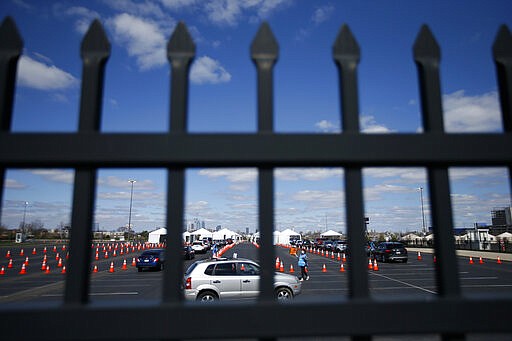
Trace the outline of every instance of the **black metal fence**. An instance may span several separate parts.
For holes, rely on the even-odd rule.
[[[0,187],[3,183],[6,168],[37,167],[65,167],[75,169],[69,267],[66,280],[64,303],[58,307],[33,307],[25,305],[15,310],[0,309],[0,336],[6,340],[37,339],[57,340],[70,339],[109,339],[256,338],[337,336],[346,335],[358,340],[370,339],[371,335],[437,333],[448,339],[463,339],[466,333],[512,333],[512,325],[503,321],[512,302],[511,297],[464,298],[461,294],[454,245],[448,166],[512,166],[512,38],[506,26],[501,28],[493,48],[496,65],[504,128],[503,134],[448,134],[444,132],[439,73],[440,49],[427,26],[422,27],[412,50],[418,69],[424,132],[420,134],[361,134],[359,127],[357,68],[360,55],[359,47],[347,25],[342,27],[333,47],[333,58],[339,70],[341,113],[343,132],[339,134],[273,134],[273,66],[278,56],[278,45],[268,25],[262,24],[251,46],[251,56],[257,68],[258,132],[254,134],[187,134],[188,69],[195,55],[195,46],[183,23],[178,24],[169,42],[167,54],[172,68],[170,122],[168,134],[110,134],[100,132],[100,110],[102,101],[104,68],[110,52],[110,45],[99,22],[93,22],[82,43],[81,52],[83,63],[79,131],[75,133],[47,134],[10,132],[17,61],[23,47],[13,20],[6,18],[0,30]],[[185,304],[181,290],[182,266],[165,267],[162,299],[159,304],[150,306],[96,306],[88,303],[90,243],[97,169],[112,167],[162,167],[168,170],[167,224],[169,240],[167,251],[170,259],[180,259],[183,215],[185,170],[189,167],[236,167],[258,168],[261,283],[259,301],[250,305],[222,305],[214,308]],[[354,251],[349,259],[349,297],[344,301],[313,302],[306,304],[277,304],[273,295],[274,251],[273,247],[274,207],[273,168],[331,166],[345,168],[346,205],[349,247]],[[438,297],[429,301],[394,300],[378,301],[370,298],[365,250],[354,246],[365,243],[364,210],[362,188],[362,166],[418,166],[427,168],[437,257],[436,270]],[[289,328],[297,323],[296,311],[308,311],[307,328]],[[152,322],[152,328],[139,328],[141,317]],[[219,321],[201,328],[201,321]],[[368,321],[371,316],[387,316]]]

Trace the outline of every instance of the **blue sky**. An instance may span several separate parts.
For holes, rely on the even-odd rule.
[[[77,129],[81,72],[80,43],[91,21],[97,17],[104,26],[113,48],[107,65],[101,130],[107,132],[164,132],[168,126],[170,69],[165,55],[165,46],[177,22],[184,20],[196,43],[197,52],[190,76],[189,132],[233,132],[254,133],[256,129],[256,73],[249,54],[249,47],[262,20],[268,21],[279,43],[279,59],[274,69],[275,131],[282,132],[335,133],[341,130],[337,70],[331,56],[332,46],[342,24],[348,24],[361,48],[361,62],[358,69],[361,130],[367,133],[420,133],[422,129],[416,68],[412,58],[412,46],[422,24],[428,24],[441,47],[441,75],[445,128],[448,132],[501,132],[501,125],[494,65],[491,48],[500,24],[512,25],[510,1],[329,1],[259,0],[61,1],[4,0],[0,5],[0,14],[13,16],[24,41],[24,50],[19,65],[12,130],[18,132],[71,132]],[[299,231],[332,229],[345,232],[343,169],[335,168],[276,169],[276,229],[293,228]],[[187,173],[186,216],[191,222],[196,217],[212,229],[218,225],[241,231],[257,229],[256,169],[189,169]],[[99,171],[95,218],[100,228],[110,230],[128,224],[130,180],[135,178],[132,215],[132,226],[138,231],[154,229],[165,225],[166,175],[163,169],[103,169]],[[27,201],[26,222],[40,221],[49,229],[70,221],[73,171],[68,169],[10,169],[7,173],[3,197],[1,223],[13,229],[20,224]],[[423,187],[424,206],[428,225],[430,211],[425,168],[371,168],[363,170],[366,214],[370,219],[370,229],[400,231],[420,230],[422,225],[419,187]],[[504,168],[450,168],[451,186],[455,226],[468,227],[477,222],[489,223],[492,208],[511,205],[507,172]]]

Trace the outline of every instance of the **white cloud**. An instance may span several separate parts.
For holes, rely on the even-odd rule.
[[[141,2],[137,2],[129,0],[106,0],[105,4],[118,11],[135,15],[142,16],[150,16],[156,18],[163,18],[166,16],[164,12],[159,5],[155,2],[146,0]]]
[[[167,8],[173,10],[178,10],[180,9],[194,6],[200,2],[201,1],[195,0],[161,0],[162,4]]]
[[[392,132],[392,130],[381,124],[377,123],[374,116],[367,116],[363,115],[361,116],[360,117],[361,131],[364,133],[388,133]]]
[[[4,187],[8,189],[25,189],[27,186],[24,184],[14,179],[5,179],[4,183]]]
[[[74,181],[74,172],[70,170],[56,169],[34,169],[28,171],[31,173],[42,177],[48,181],[61,183],[70,184]]]
[[[204,83],[215,84],[229,82],[231,79],[231,74],[224,69],[220,62],[211,58],[207,56],[204,56],[199,58],[193,63],[190,74],[190,78],[193,83],[198,84],[206,84]]]
[[[18,65],[17,79],[18,85],[41,90],[50,91],[67,89],[75,86],[78,84],[78,80],[69,73],[53,65],[49,65],[35,60],[25,55],[20,58]]]
[[[281,8],[288,6],[292,2],[289,0],[218,0],[210,0],[205,3],[203,9],[210,21],[216,24],[232,26],[236,25],[240,20],[244,19],[244,14],[249,15],[251,23],[264,18],[268,18],[272,13]]]
[[[125,13],[116,16],[109,20],[108,23],[112,30],[114,38],[118,43],[125,47],[129,55],[136,58],[137,64],[141,70],[148,70],[155,67],[161,66],[167,63],[165,48],[166,44],[166,40],[165,35],[157,23],[151,20],[138,17]]]
[[[334,11],[334,6],[330,4],[327,5],[323,6],[322,6],[316,9],[313,14],[311,20],[316,24],[320,24],[326,21],[330,18]]]
[[[75,23],[75,30],[81,34],[85,33],[88,29],[92,21],[97,18],[101,18],[98,12],[90,10],[87,8],[79,6],[75,6],[66,9],[62,11],[62,14],[69,16],[74,16],[78,17]],[[57,13],[59,16],[61,12],[60,5],[55,5],[54,9]]]
[[[199,175],[205,176],[209,178],[225,178],[231,182],[247,182],[256,181],[257,177],[257,170],[253,168],[227,168],[225,169],[203,169],[198,172]]]
[[[275,170],[275,175],[276,179],[280,180],[291,181],[303,180],[312,181],[316,181],[323,180],[331,178],[337,178],[342,179],[344,173],[342,168],[279,168]]]
[[[322,131],[323,132],[340,132],[341,130],[338,124],[333,123],[327,120],[322,120],[316,123],[315,122],[315,127]]]
[[[98,180],[98,184],[104,186],[112,187],[117,188],[131,188],[131,184],[127,178],[118,177],[114,176],[108,176],[105,178],[101,178]],[[140,191],[141,190],[154,190],[155,188],[154,182],[151,180],[145,179],[147,180],[137,180],[134,184],[134,190]]]
[[[499,131],[501,127],[500,109],[498,95],[495,91],[473,96],[466,96],[464,90],[460,90],[453,93],[444,95],[443,98],[443,103],[445,126],[446,131],[453,132],[486,132]]]

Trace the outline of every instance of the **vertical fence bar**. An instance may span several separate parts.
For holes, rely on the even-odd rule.
[[[176,260],[173,266],[167,266],[164,271],[164,280],[162,301],[166,303],[179,302],[183,300],[183,294],[181,286],[183,274],[182,237],[184,220],[185,182],[185,172],[184,168],[170,167],[168,171],[167,206],[167,233],[166,258]],[[170,133],[185,134],[187,127],[187,115],[188,93],[189,89],[188,78],[190,66],[195,55],[195,45],[184,23],[179,22],[169,41],[167,48],[167,55],[172,69],[170,115]]]
[[[11,128],[15,90],[16,73],[17,69],[17,63],[22,51],[23,43],[16,26],[12,18],[8,17],[3,20],[0,28],[0,132],[9,132]],[[0,211],[2,207],[5,171],[5,167],[0,167]]]
[[[258,114],[258,133],[273,133],[273,68],[278,57],[278,44],[268,24],[264,22],[260,27],[251,45],[251,57],[257,68]],[[274,192],[273,169],[268,167],[259,167],[258,180],[259,219],[260,241],[261,246],[259,256],[262,267],[260,285],[260,301],[270,301],[274,300],[273,288],[274,274],[274,250],[273,241],[274,219]]]
[[[506,25],[501,25],[493,46],[493,55],[496,66],[497,77],[502,115],[503,129],[505,133],[512,133],[512,48],[512,36]],[[508,165],[509,176],[510,196],[512,196],[512,165]]]
[[[72,228],[70,244],[70,256],[65,291],[65,304],[83,304],[87,302],[88,298],[90,268],[90,248],[94,209],[96,177],[96,169],[85,167],[80,167],[75,170],[72,219]],[[91,25],[82,42],[81,55],[83,62],[81,97],[80,107],[79,128],[80,133],[98,132],[100,126],[105,64],[110,54],[110,45],[102,26],[96,19]],[[85,139],[82,143],[88,143]]]
[[[364,201],[362,191],[362,172],[360,167],[349,166],[345,168],[345,186],[348,244],[350,249],[349,258],[350,269],[349,273],[349,292],[351,298],[367,298],[369,294],[368,287],[368,276],[366,268],[366,255],[363,247],[366,243],[364,216]],[[360,49],[348,26],[343,24],[333,46],[333,58],[339,70],[341,112],[344,134],[359,134],[359,114],[358,99],[357,66],[360,60]]]
[[[434,232],[435,252],[437,257],[436,268],[436,276],[439,293],[442,297],[459,296],[460,290],[453,234],[453,222],[448,173],[447,167],[428,167],[428,172],[432,211],[432,220]],[[423,121],[425,133],[443,134],[444,132],[439,72],[440,50],[438,45],[429,28],[425,24],[421,29],[415,42],[413,51],[418,70],[420,86],[420,92]]]

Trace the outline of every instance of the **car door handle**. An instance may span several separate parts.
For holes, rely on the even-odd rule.
[[[252,281],[248,280],[243,280],[243,283],[249,283]]]
[[[216,283],[221,283],[221,281],[219,280],[214,280],[213,283],[218,284]]]

